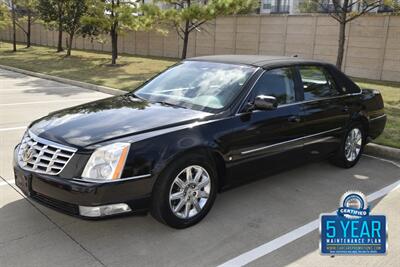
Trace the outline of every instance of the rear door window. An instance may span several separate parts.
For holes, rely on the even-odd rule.
[[[315,100],[339,95],[339,91],[337,89],[333,79],[331,75],[327,71],[324,67],[320,66],[299,66],[299,72],[301,77],[304,93],[304,101],[311,100]]]

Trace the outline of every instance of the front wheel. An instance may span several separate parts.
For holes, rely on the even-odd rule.
[[[345,168],[350,168],[354,166],[358,161],[362,155],[365,143],[365,134],[364,129],[360,123],[353,123],[349,128],[344,137],[342,141],[341,146],[337,154],[334,159],[334,163],[339,166]]]
[[[217,176],[213,164],[205,157],[201,155],[188,155],[173,163],[167,168],[159,178],[156,184],[153,192],[152,213],[153,217],[161,222],[178,229],[188,227],[197,223],[203,219],[211,208],[216,197],[217,181]]]

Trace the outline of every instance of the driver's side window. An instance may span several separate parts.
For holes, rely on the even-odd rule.
[[[277,99],[278,105],[287,104],[295,102],[295,85],[293,72],[291,68],[276,68],[278,69],[273,69],[266,72],[261,76],[255,85],[252,93],[253,97],[260,95],[273,96]]]

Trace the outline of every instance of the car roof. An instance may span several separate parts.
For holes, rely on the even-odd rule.
[[[197,61],[212,62],[249,65],[257,67],[266,67],[279,65],[283,65],[308,64],[306,63],[315,64],[326,64],[325,62],[312,60],[308,60],[296,57],[280,56],[256,55],[213,55],[209,56],[194,57],[186,60],[190,61]]]

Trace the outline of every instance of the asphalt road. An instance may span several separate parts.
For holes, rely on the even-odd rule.
[[[19,141],[28,123],[52,111],[102,98],[109,95],[19,74],[0,69],[0,266],[191,266],[233,266],[244,262],[251,266],[397,266],[400,261],[400,232],[399,228],[400,214],[400,166],[380,159],[363,157],[356,167],[346,170],[335,167],[324,161],[313,163],[294,169],[230,190],[219,195],[213,209],[200,224],[185,230],[174,230],[157,222],[150,216],[135,216],[99,221],[87,221],[71,217],[50,209],[22,196],[14,184],[11,161],[13,148]],[[352,189],[362,190],[372,200],[373,212],[387,215],[389,223],[389,250],[386,256],[370,257],[350,256],[333,258],[319,255],[317,221],[320,214],[333,211],[338,207],[339,199],[344,192]]]

